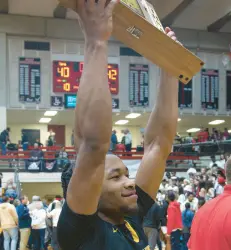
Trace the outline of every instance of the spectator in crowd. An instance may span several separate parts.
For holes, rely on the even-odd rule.
[[[9,179],[6,184],[5,189],[5,196],[9,197],[9,199],[13,199],[13,200],[17,198],[16,187],[15,183],[14,183],[13,179]]]
[[[217,184],[214,191],[215,193],[215,197],[223,193],[224,192],[224,188],[226,184],[226,182],[225,178],[220,176],[219,178],[218,176]]]
[[[26,250],[29,239],[29,238],[31,231],[31,218],[29,212],[29,210],[27,206],[28,202],[28,197],[24,196],[23,195],[20,199],[21,203],[16,209],[17,211],[19,223],[20,239],[20,250]]]
[[[21,146],[22,144],[23,151],[27,151],[28,149],[29,144],[29,140],[27,134],[26,133],[22,131]]]
[[[1,151],[2,155],[6,155],[7,147],[7,143],[10,142],[10,136],[9,138],[10,129],[8,126],[6,129],[1,132],[0,137]]]
[[[58,250],[60,249],[57,238],[57,226],[59,218],[61,213],[62,207],[62,203],[60,201],[56,201],[58,202],[54,203],[55,205],[54,209],[50,212],[48,213],[48,217],[51,218],[52,218],[52,224],[53,228],[52,233],[52,238],[51,243],[53,250]]]
[[[71,139],[71,146],[74,146],[74,130],[72,130]]]
[[[38,144],[36,143],[35,142],[33,150],[30,152],[30,155],[31,159],[37,160],[43,158],[44,155],[42,150],[40,149]]]
[[[10,201],[9,197],[4,196],[3,198],[3,202],[4,203],[0,204],[0,218],[1,228],[3,229],[4,241],[4,250],[15,250],[17,249],[18,235],[18,216],[16,210],[16,209],[13,205],[9,203]]]
[[[190,209],[195,212],[198,210],[198,200],[195,196],[193,192],[189,192],[187,197],[184,203],[182,204],[181,205],[181,211],[184,211],[186,207],[187,202],[189,205],[190,203]]]
[[[49,204],[47,211],[50,212],[54,210],[55,208],[56,203],[61,202],[62,202],[62,198],[61,195],[56,195],[52,203]]]
[[[205,198],[200,197],[198,200],[198,209],[200,209],[203,205],[204,207],[205,202],[206,204]]]
[[[202,127],[200,131],[197,136],[198,140],[198,142],[204,142],[208,141],[209,135],[208,131]]]
[[[230,135],[227,128],[225,128],[224,131],[223,136],[223,140],[229,140],[230,139]]]
[[[185,205],[185,209],[182,213],[183,229],[183,243],[182,250],[188,250],[187,244],[190,237],[190,233],[192,222],[194,217],[194,213],[191,211],[191,207],[190,203],[186,203]]]
[[[69,161],[68,157],[68,153],[65,151],[65,147],[62,147],[60,151],[56,156],[57,158],[57,162],[58,166],[62,169],[64,165],[68,163]]]
[[[170,239],[171,245],[171,250],[181,250],[181,245],[180,241],[182,232],[183,225],[182,227],[182,220],[180,208],[180,204],[176,201],[176,198],[174,192],[170,191],[168,194],[168,198],[169,204],[167,212],[167,234]]]
[[[193,138],[191,133],[188,133],[188,135],[185,139],[185,143],[192,143],[193,142]]]
[[[161,241],[160,243],[159,237],[159,233],[161,217],[161,213],[160,206],[159,206],[156,201],[149,210],[147,214],[144,218],[143,227],[144,225],[144,231],[147,237],[149,242],[150,250],[154,250],[157,244],[157,243],[159,239],[159,250],[162,250]]]
[[[50,134],[48,138],[47,145],[49,147],[51,147],[55,145],[55,134],[51,129]]]
[[[117,133],[116,130],[114,130],[112,131],[111,140],[111,144],[110,149],[111,151],[115,151],[116,149],[116,147],[118,143],[118,141],[116,133]]]
[[[124,130],[125,140],[125,147],[127,152],[131,152],[132,146],[132,136],[129,130],[130,129],[126,129]]]
[[[30,213],[32,220],[32,224],[31,222],[32,228],[32,230],[33,240],[35,244],[35,250],[45,249],[45,239],[46,221],[46,212],[41,201],[36,201],[35,204],[35,209],[30,212]]]

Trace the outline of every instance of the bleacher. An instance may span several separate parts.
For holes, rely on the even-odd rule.
[[[231,152],[231,141],[222,141],[218,142],[207,142],[191,144],[173,144],[173,152],[169,156],[166,164],[168,169],[177,169],[184,172],[190,166],[199,167],[203,166],[203,162],[205,158],[207,162],[211,155],[218,155],[227,152]],[[29,147],[27,151],[23,151],[23,150],[20,146],[17,150],[11,151],[7,151],[7,155],[0,155],[0,171],[3,172],[12,171],[16,167],[20,169],[20,171],[25,171],[25,163],[30,157],[31,150],[33,150],[33,147]],[[142,149],[138,148],[132,148],[131,152],[126,152],[123,150],[117,150],[112,152],[123,160],[127,160],[131,161],[136,160],[141,160],[144,153]],[[42,147],[39,149],[43,151],[43,157],[42,159],[44,162],[49,161],[49,162],[57,160],[57,153],[61,151],[61,147],[57,146],[52,147]],[[68,160],[71,162],[75,161],[77,154],[74,147],[65,147],[65,151],[67,152],[68,156]],[[199,146],[201,150],[199,152],[195,150],[195,146]]]

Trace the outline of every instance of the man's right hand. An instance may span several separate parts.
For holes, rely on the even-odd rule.
[[[112,14],[115,6],[118,2],[118,0],[111,0],[108,5],[106,0],[98,0],[97,2],[94,0],[59,0],[64,6],[72,9],[77,12],[79,18],[79,22],[84,34],[86,42],[102,42],[106,41],[110,38],[112,31],[113,26],[112,23]]]

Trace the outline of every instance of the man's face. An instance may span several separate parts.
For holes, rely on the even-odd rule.
[[[105,170],[105,174],[103,186],[99,204],[99,211],[105,214],[116,213],[129,214],[137,212],[137,197],[135,189],[135,185],[134,180],[130,180],[128,170],[121,160],[117,156],[111,155],[106,156]]]
[[[199,182],[196,178],[194,181],[194,185],[197,186],[199,185]]]
[[[26,205],[28,202],[28,198],[26,197],[22,200],[22,204]]]
[[[194,197],[191,193],[188,197],[188,199],[191,203],[193,201]]]
[[[206,173],[206,169],[204,168],[201,169],[201,174],[205,174]]]

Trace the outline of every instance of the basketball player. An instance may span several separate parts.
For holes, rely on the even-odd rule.
[[[144,141],[145,145],[144,156],[135,181],[129,179],[129,171],[118,156],[106,155],[109,148],[112,128],[112,115],[111,96],[108,85],[107,67],[108,61],[108,41],[112,31],[112,12],[117,2],[112,1],[105,7],[106,0],[98,0],[97,4],[94,0],[79,0],[74,3],[80,18],[79,22],[83,30],[85,41],[85,51],[84,68],[78,93],[78,101],[75,113],[75,141],[78,154],[76,165],[68,187],[67,198],[60,217],[58,227],[58,237],[61,250],[146,250],[150,249],[142,227],[141,220],[153,203],[165,170],[166,160],[171,150],[173,139],[176,133],[176,127],[178,115],[178,81],[166,72],[161,71],[161,79],[157,89],[156,103],[146,128]],[[176,40],[175,34],[167,27],[166,32],[172,39]]]

